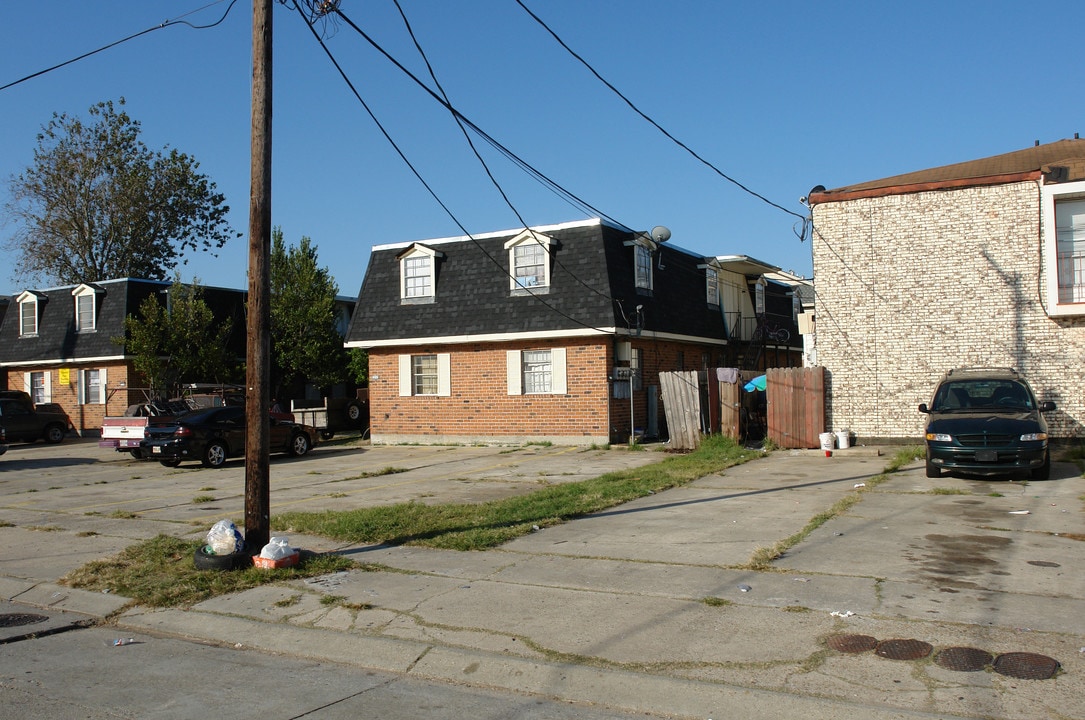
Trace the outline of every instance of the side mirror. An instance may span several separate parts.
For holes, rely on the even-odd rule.
[[[921,403],[918,407],[918,411],[925,414],[929,413],[929,409],[926,403]]]
[[[1039,408],[1040,412],[1048,412],[1056,410],[1056,404],[1050,401],[1046,401],[1041,404]]]

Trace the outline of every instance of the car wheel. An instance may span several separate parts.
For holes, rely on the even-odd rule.
[[[44,439],[51,444],[56,444],[62,442],[65,436],[65,430],[62,426],[53,424],[45,428],[44,435]]]
[[[288,451],[290,455],[297,457],[303,456],[307,454],[311,447],[311,442],[309,436],[303,432],[297,432],[291,439]]]
[[[231,570],[244,567],[251,563],[251,559],[245,549],[241,551],[224,555],[220,555],[207,552],[206,545],[202,545],[194,552],[194,567],[199,570]]]
[[[179,466],[181,461],[180,458],[169,458],[160,460],[161,465],[171,468],[175,468]]]
[[[348,402],[346,409],[346,414],[349,421],[354,425],[359,425],[363,419],[363,408],[361,403],[355,399]]]
[[[143,458],[143,452],[138,448],[128,450],[132,458],[139,460]]]
[[[1043,465],[1038,468],[1031,471],[1031,478],[1037,480],[1050,480],[1051,463],[1049,451],[1045,456]]]
[[[322,440],[331,440],[334,436],[334,432],[329,430],[320,430],[320,436]]]
[[[930,460],[928,455],[926,462],[926,478],[938,478],[942,477],[942,470]]]
[[[213,468],[219,468],[224,464],[228,456],[228,452],[226,446],[220,441],[212,441],[206,447],[203,456],[202,461],[205,466]]]

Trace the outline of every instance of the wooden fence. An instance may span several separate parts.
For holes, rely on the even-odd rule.
[[[770,368],[766,374],[767,414],[767,437],[781,448],[820,448],[820,434],[825,431],[825,372],[823,367],[808,368]]]

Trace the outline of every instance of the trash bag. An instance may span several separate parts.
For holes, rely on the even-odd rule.
[[[294,553],[293,549],[289,544],[288,538],[284,537],[271,537],[269,542],[261,550],[260,557],[271,560],[279,560],[288,557]]]
[[[222,520],[215,524],[207,534],[206,545],[216,555],[226,555],[242,551],[244,547],[244,538],[232,521]]]

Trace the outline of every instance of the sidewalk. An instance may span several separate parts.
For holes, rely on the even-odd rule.
[[[871,449],[855,448],[827,458],[820,453],[783,451],[690,484],[516,540],[494,551],[467,553],[407,547],[334,546],[324,539],[291,536],[292,545],[315,551],[334,550],[386,569],[354,571],[214,598],[187,610],[127,610],[115,620],[124,634],[166,635],[447,681],[670,716],[766,718],[913,717],[1085,718],[1084,633],[1079,614],[1085,596],[1080,499],[1085,484],[1068,465],[1052,482],[1030,484],[925,478],[919,463],[875,488],[866,487],[889,459]],[[1053,679],[1028,681],[988,671],[964,672],[944,668],[931,658],[949,647],[969,647],[999,654],[1022,651],[1057,660],[1064,671]],[[34,605],[103,617],[124,605],[124,599],[41,583],[23,587],[11,578],[0,580],[0,594]],[[843,635],[924,641],[934,647],[929,657],[909,661],[833,650],[826,640]],[[755,551],[799,532],[811,519],[856,492],[862,499],[844,514],[825,523],[763,573],[743,569]],[[932,486],[962,494],[929,494]]]

